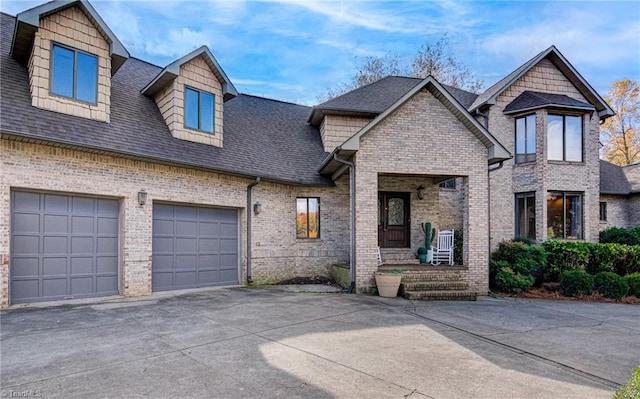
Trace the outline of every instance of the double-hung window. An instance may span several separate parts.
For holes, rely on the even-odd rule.
[[[520,193],[515,195],[516,203],[515,211],[516,225],[515,237],[526,237],[535,240],[536,234],[535,193],[531,192],[532,193]]]
[[[303,198],[297,198],[296,229],[296,238],[307,238],[314,239],[319,238],[320,220],[320,199],[313,197],[307,197]]]
[[[583,239],[583,197],[582,193],[557,192],[549,192],[547,200],[547,214],[548,238],[567,239]]]
[[[215,96],[212,94],[207,92],[194,89],[189,87],[185,87],[185,127],[209,133],[214,133],[214,110]]]
[[[583,162],[583,121],[582,116],[558,115],[550,115],[548,117],[548,141],[548,159],[564,161],[579,162]]]
[[[56,95],[66,97],[85,102],[94,104],[97,102],[98,60],[97,56],[68,47],[57,44],[52,44],[51,87],[51,92]]]
[[[536,160],[536,117],[534,113],[530,115],[521,117],[515,119],[516,129],[516,153],[515,162],[518,163],[532,162]]]

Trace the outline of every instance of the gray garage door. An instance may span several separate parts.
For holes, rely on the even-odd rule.
[[[110,295],[118,293],[118,201],[114,200],[52,194],[21,192],[16,191],[11,193],[11,302],[18,303]]]
[[[156,291],[222,285],[238,284],[238,218],[236,210],[164,204],[153,204],[153,244],[152,289]]]

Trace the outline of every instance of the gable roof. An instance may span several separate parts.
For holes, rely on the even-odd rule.
[[[163,69],[146,87],[142,89],[142,93],[149,96],[153,96],[170,82],[179,75],[181,66],[197,57],[202,56],[205,61],[218,80],[222,85],[222,89],[224,100],[226,101],[238,95],[238,92],[207,46],[204,45],[173,62]]]
[[[160,73],[161,68],[134,58],[129,58],[112,78],[110,124],[32,107],[27,67],[10,56],[11,37],[16,19],[6,14],[0,14],[0,128],[2,138],[39,143],[172,165],[184,166],[250,178],[260,177],[264,180],[296,185],[328,186],[333,184],[331,180],[318,174],[316,168],[328,154],[324,151],[318,129],[306,124],[306,118],[310,111],[310,107],[246,95],[239,95],[225,103],[224,148],[216,147],[173,138],[154,100],[141,93],[142,89]]]
[[[510,153],[489,131],[481,124],[432,76],[428,76],[379,115],[368,124],[348,139],[325,159],[319,170],[322,173],[332,173],[337,165],[327,168],[333,161],[334,154],[350,156],[359,149],[360,144],[360,140],[376,126],[392,113],[403,105],[422,90],[427,89],[432,94],[477,138],[489,149],[488,163],[493,164],[513,157]]]
[[[600,159],[600,194],[625,195],[630,195],[631,189],[622,167]]]
[[[591,110],[596,110],[592,105],[569,97],[565,95],[552,94],[529,91],[525,91],[504,108],[503,114],[510,114],[528,111],[546,107],[554,107],[566,109]]]
[[[552,46],[541,52],[496,83],[477,97],[469,109],[472,112],[481,108],[486,105],[494,105],[498,96],[519,79],[542,60],[547,59],[553,63],[576,87],[589,102],[594,105],[601,119],[605,119],[616,114],[609,106],[559,51],[555,46]]]
[[[622,168],[630,188],[630,193],[640,193],[640,163],[636,163],[638,164],[629,165]]]
[[[34,39],[35,33],[38,29],[40,19],[63,10],[70,7],[78,6],[108,42],[110,46],[110,53],[112,60],[112,76],[129,57],[129,53],[89,2],[85,0],[55,0],[30,9],[17,14],[15,26],[12,39],[11,51],[11,55],[25,63],[30,54]]]
[[[318,127],[324,115],[333,114],[355,116],[374,117],[385,111],[417,85],[421,83],[423,79],[410,77],[396,76],[388,76],[375,82],[362,86],[318,105],[314,106],[307,122]],[[453,97],[465,107],[470,106],[477,95],[454,87],[441,84]]]

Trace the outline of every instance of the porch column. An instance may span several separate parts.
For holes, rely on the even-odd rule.
[[[374,274],[378,267],[377,260],[378,228],[377,224],[378,178],[377,172],[361,164],[357,164],[358,171],[356,175],[356,185],[357,189],[356,204],[356,292],[361,293],[366,293],[371,292],[375,289]]]
[[[488,263],[489,251],[488,247],[489,243],[488,220],[488,194],[487,190],[488,178],[486,171],[485,173],[473,174],[464,179],[467,190],[465,198],[464,235],[464,262],[469,268],[469,279],[470,289],[483,295],[488,292],[489,267]]]

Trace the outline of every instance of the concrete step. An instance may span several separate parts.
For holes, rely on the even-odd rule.
[[[413,273],[404,271],[402,279],[402,283],[412,283],[431,282],[435,281],[444,282],[453,282],[462,281],[462,277],[460,272],[451,271],[449,272],[427,272]]]
[[[403,292],[412,291],[466,291],[469,287],[469,283],[462,281],[425,281],[421,282],[410,282],[402,283],[401,289]]]
[[[458,300],[477,301],[477,293],[473,292],[465,291],[410,291],[402,293],[402,296],[407,299],[412,300]]]

